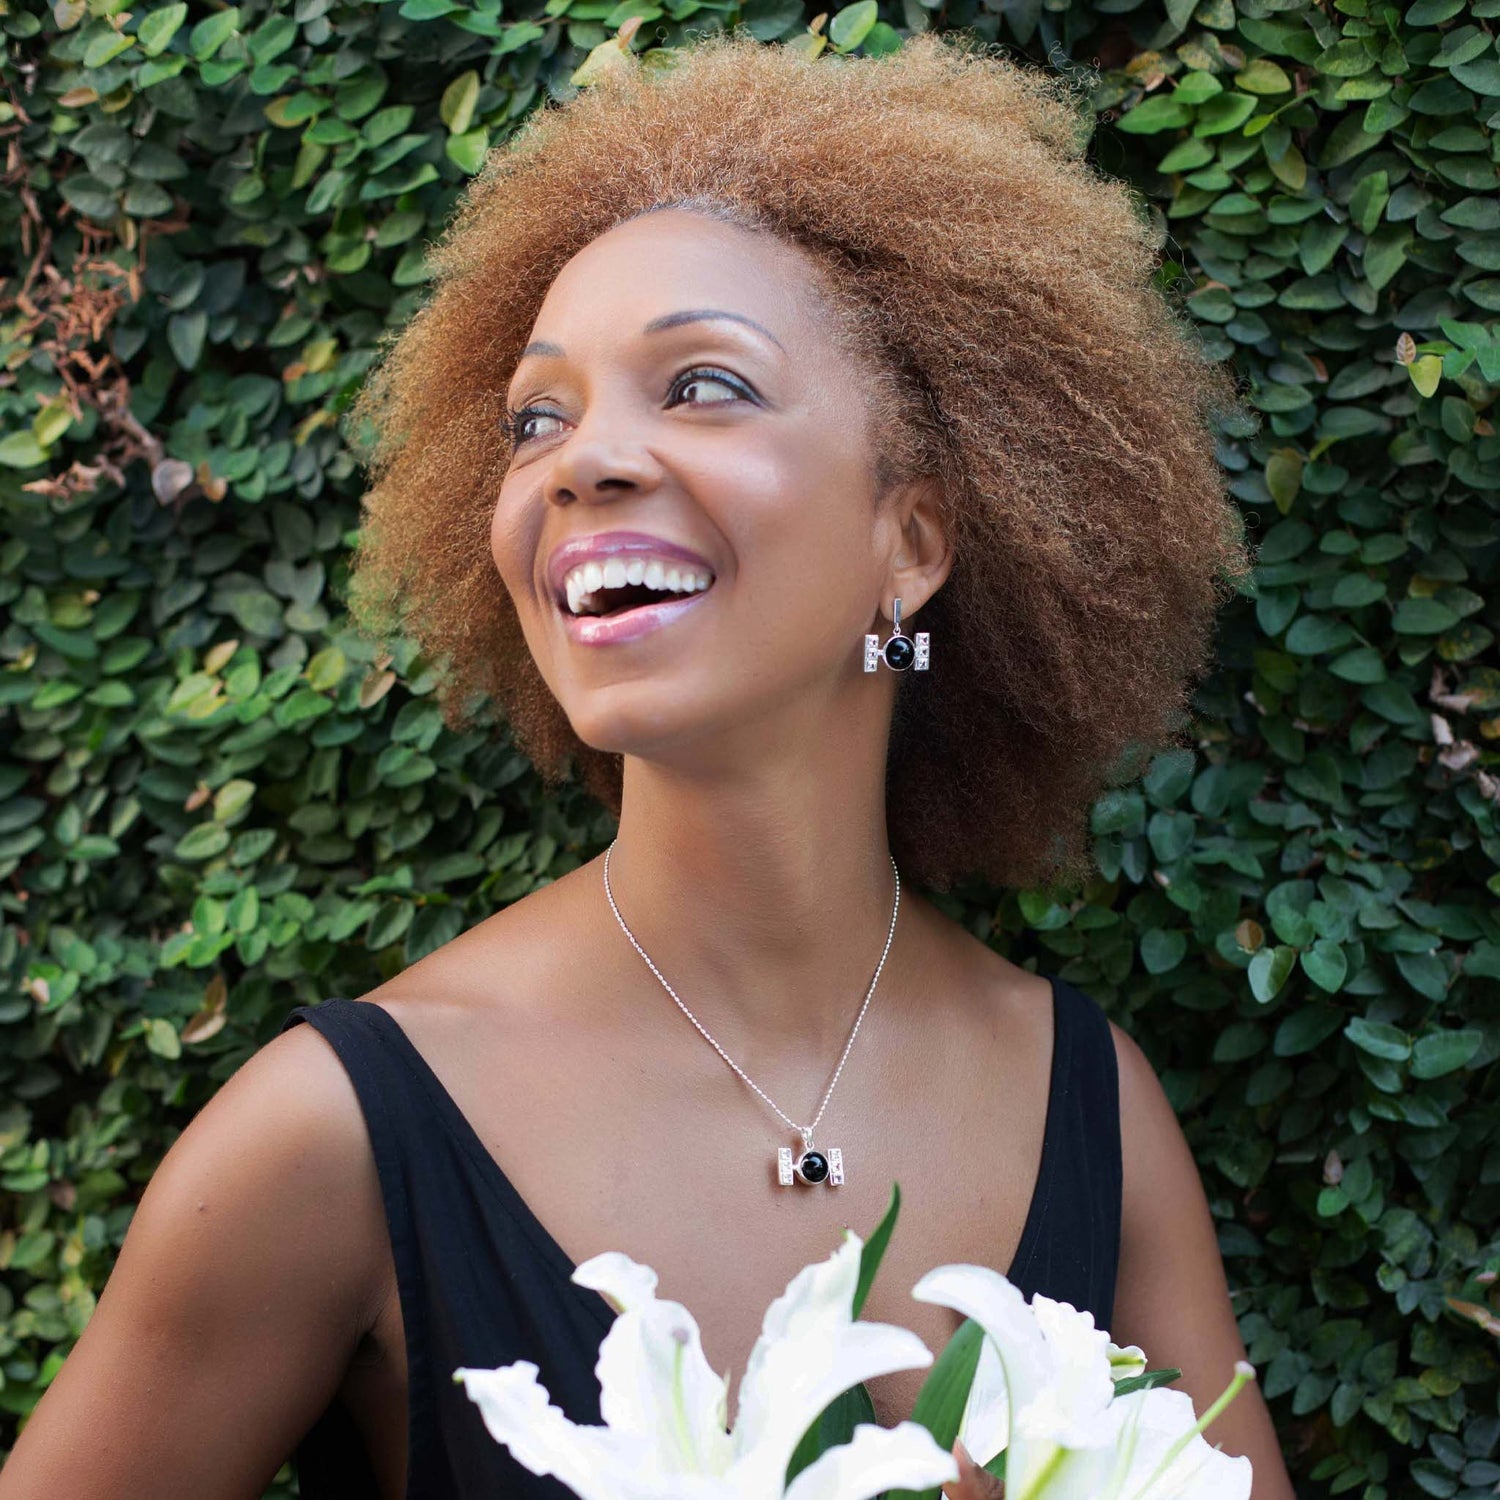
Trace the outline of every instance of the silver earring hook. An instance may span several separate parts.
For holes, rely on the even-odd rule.
[[[899,597],[894,599],[893,606],[893,625],[894,633],[899,635],[901,632],[901,601]]]

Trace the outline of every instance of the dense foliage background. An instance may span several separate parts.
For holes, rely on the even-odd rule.
[[[916,29],[963,28],[1081,78],[1097,114],[1094,159],[1137,185],[1162,241],[1161,281],[1240,375],[1260,423],[1223,433],[1221,456],[1260,552],[1255,588],[1223,615],[1220,670],[1199,694],[1196,750],[1170,753],[1096,806],[1100,874],[1081,892],[956,891],[944,902],[999,949],[1081,985],[1142,1041],[1180,1112],[1206,1178],[1241,1321],[1303,1495],[1479,1497],[1497,1492],[1500,1133],[1494,1082],[1500,1049],[1500,698],[1494,585],[1500,569],[1499,310],[1500,1],[1240,0],[866,0],[826,17],[793,0],[445,0],[145,5],[113,0],[2,3],[5,281],[0,286],[0,724],[0,1416],[14,1434],[87,1321],[146,1179],[190,1116],[298,1002],[363,991],[484,915],[598,852],[607,821],[577,794],[548,799],[504,737],[445,732],[433,701],[434,664],[373,650],[347,631],[340,594],[361,482],[339,423],[384,330],[402,325],[423,296],[423,252],[483,156],[528,110],[571,93],[579,64],[634,16],[636,52],[744,20],[764,41],[880,53]]]

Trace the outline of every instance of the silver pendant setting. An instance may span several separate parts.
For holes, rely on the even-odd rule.
[[[893,605],[893,632],[882,647],[878,634],[865,634],[863,668],[866,673],[876,672],[882,659],[890,669],[898,671],[914,670],[925,671],[930,668],[930,635],[926,632],[918,632],[914,639],[901,632],[901,600],[896,598]]]
[[[777,1149],[778,1182],[780,1186],[790,1186],[799,1181],[809,1185],[825,1184],[831,1188],[844,1185],[844,1168],[841,1148],[830,1148],[826,1153],[813,1149],[809,1138],[805,1143],[806,1149],[794,1159],[793,1148],[786,1145]]]

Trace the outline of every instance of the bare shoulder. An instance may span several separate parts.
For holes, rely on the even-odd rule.
[[[79,1340],[28,1421],[0,1479],[0,1497],[58,1493],[91,1500],[117,1495],[230,1497],[260,1494],[300,1437],[333,1397],[376,1311],[377,1253],[385,1234],[380,1196],[358,1100],[337,1056],[311,1026],[297,1026],[259,1049],[221,1086],[174,1142],[146,1186],[97,1307]]]
[[[383,1206],[365,1119],[354,1085],[330,1042],[310,1024],[300,1024],[272,1039],[242,1064],[198,1113],[157,1169],[148,1191],[180,1202],[196,1195],[194,1211],[207,1216],[221,1203],[235,1214],[265,1212],[267,1233],[285,1233],[291,1243],[317,1254],[340,1307],[333,1315],[348,1323],[355,1337],[364,1332],[378,1310],[371,1299],[384,1288],[379,1251],[385,1230]]]
[[[972,1035],[975,1026],[1005,1054],[1030,1059],[1044,1078],[1053,1043],[1052,986],[1047,976],[1025,969],[1008,959],[921,896],[912,902],[915,957],[912,968],[920,974],[921,1005],[930,1017],[942,997],[951,997],[966,1011],[965,1031]]]
[[[564,1025],[572,991],[583,991],[592,961],[584,939],[588,879],[585,866],[555,880],[487,917],[359,999],[387,1009],[425,1054],[452,1026],[468,1030],[482,1016],[485,1027],[500,1027],[519,1034],[528,1028]]]
[[[1113,1019],[1108,1022],[1114,1045],[1119,1085],[1119,1104],[1128,1197],[1133,1180],[1149,1179],[1159,1182],[1167,1177],[1189,1175],[1196,1186],[1198,1174],[1173,1106],[1152,1063],[1135,1038]]]

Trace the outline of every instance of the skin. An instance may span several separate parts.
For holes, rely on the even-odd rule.
[[[569,261],[546,295],[532,337],[563,350],[523,357],[507,389],[511,407],[536,407],[496,498],[491,550],[541,672],[585,741],[625,754],[624,803],[610,881],[637,938],[730,1055],[789,1115],[806,1121],[822,1096],[885,940],[893,895],[884,810],[885,747],[897,676],[860,670],[863,633],[887,633],[895,596],[912,628],[953,565],[932,485],[917,479],[877,497],[861,372],[837,343],[802,252],[772,238],[672,209],[617,226]],[[711,1363],[738,1376],[768,1303],[802,1265],[828,1256],[844,1224],[868,1234],[899,1180],[904,1213],[864,1316],[905,1324],[938,1351],[959,1320],[907,1295],[922,1272],[945,1261],[1011,1266],[1038,1173],[1052,1048],[1051,991],[905,888],[889,959],[816,1140],[845,1150],[850,1179],[838,1191],[775,1186],[774,1150],[794,1138],[681,1016],[614,923],[597,859],[498,913],[368,995],[405,1029],[540,1221],[573,1261],[616,1247],[657,1268],[662,1292],[694,1310]],[[385,1498],[399,1500],[406,1462],[404,1336],[379,1188],[358,1101],[332,1049],[305,1025],[268,1042],[200,1111],[152,1177],[95,1314],[0,1472],[0,1500],[38,1495],[256,1497],[328,1401],[344,1401],[368,1444]],[[1199,1410],[1220,1392],[1243,1353],[1200,1179],[1169,1104],[1141,1051],[1117,1027],[1125,1181],[1114,1337],[1176,1367]],[[712,563],[713,588],[675,623],[627,644],[585,647],[572,639],[545,572],[559,542],[626,527],[695,548]],[[1292,1500],[1265,1404],[1252,1386],[1213,1428],[1210,1438],[1255,1464],[1254,1500]],[[925,1372],[917,1369],[870,1383],[882,1422],[908,1417]],[[652,319],[708,308],[755,320],[697,320],[645,334]],[[976,1500],[1000,1489],[970,1466],[948,1496]]]

